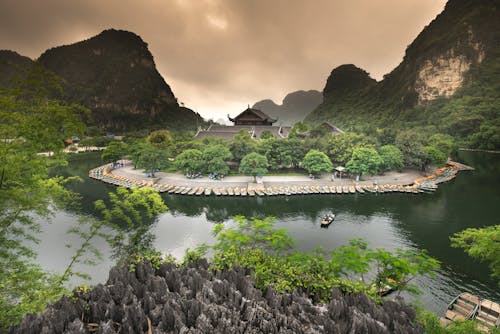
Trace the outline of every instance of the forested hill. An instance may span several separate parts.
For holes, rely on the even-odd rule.
[[[122,131],[141,129],[151,129],[163,127],[173,129],[194,129],[203,123],[201,116],[188,108],[180,107],[171,89],[157,70],[153,58],[146,43],[136,34],[126,31],[109,29],[94,37],[74,44],[52,48],[44,52],[36,62],[62,78],[63,100],[72,103],[79,103],[89,108],[92,112],[91,124],[107,130]],[[18,55],[11,51],[1,51],[0,56],[0,69],[2,73],[0,85],[8,86],[7,82],[17,75],[32,63],[30,59]]]
[[[256,102],[252,107],[261,110],[272,117],[278,118],[277,124],[286,125],[292,125],[297,122],[303,120],[305,116],[316,108],[323,100],[321,92],[314,90],[305,91],[301,90],[287,94],[283,100],[281,105],[276,104],[273,100],[267,99]]]
[[[21,72],[29,68],[34,62],[29,58],[21,55],[13,51],[7,50],[0,50],[0,87],[11,88],[16,80],[16,76]]]
[[[366,72],[352,65],[343,65],[333,70],[323,91],[324,102],[306,118],[306,122],[317,123],[327,120],[343,128],[373,134],[380,128],[393,127],[396,132],[405,129],[415,129],[425,135],[439,132],[457,137],[462,145],[479,148],[500,149],[500,27],[499,0],[450,0],[443,11],[422,31],[406,50],[403,60],[395,69],[378,82],[370,78]]]

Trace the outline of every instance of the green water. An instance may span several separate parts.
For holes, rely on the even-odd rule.
[[[500,224],[500,154],[461,152],[458,160],[476,168],[474,172],[461,172],[455,180],[440,186],[436,192],[431,194],[388,194],[322,195],[258,198],[199,197],[164,195],[164,199],[169,209],[152,228],[157,238],[155,243],[158,249],[181,257],[186,247],[193,247],[202,242],[212,242],[210,232],[214,223],[224,222],[230,224],[234,215],[257,216],[275,216],[279,227],[286,228],[297,241],[300,249],[308,251],[320,245],[327,249],[336,247],[354,238],[365,238],[372,247],[426,249],[431,255],[442,262],[442,267],[435,278],[419,278],[417,283],[423,293],[419,298],[426,307],[438,313],[442,313],[447,303],[460,292],[469,291],[500,303],[500,291],[494,280],[490,278],[487,266],[468,257],[460,250],[450,248],[449,236],[466,228]],[[39,260],[46,268],[57,271],[65,267],[71,253],[63,248],[66,242],[79,242],[75,238],[66,235],[65,230],[73,224],[76,218],[76,211],[60,211],[51,224],[43,223],[44,231],[39,249]],[[83,183],[75,185],[74,189],[82,195],[82,204],[79,213],[93,214],[93,201],[106,197],[106,193],[115,188],[86,177],[88,170],[100,163],[95,155],[90,155],[72,161],[64,173],[85,177]],[[98,267],[82,268],[93,275],[93,282],[105,281],[111,261],[105,256],[105,260]],[[319,218],[330,209],[338,215],[335,221],[328,229],[320,229]],[[110,252],[104,241],[98,239],[96,243],[106,255]]]

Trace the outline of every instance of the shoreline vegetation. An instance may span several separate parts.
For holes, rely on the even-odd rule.
[[[107,183],[128,188],[152,187],[156,191],[163,193],[186,195],[247,196],[297,195],[314,194],[343,194],[366,193],[387,193],[391,192],[408,193],[423,193],[435,191],[440,183],[449,181],[456,177],[458,171],[473,170],[471,167],[449,160],[446,167],[439,168],[430,175],[423,175],[413,170],[407,170],[401,173],[391,172],[361,181],[357,181],[347,178],[342,179],[338,178],[330,179],[327,175],[317,179],[311,179],[306,176],[266,176],[255,183],[251,181],[251,177],[243,176],[233,176],[227,177],[222,180],[211,180],[207,178],[197,179],[187,179],[184,175],[158,172],[154,178],[148,177],[141,171],[134,169],[130,161],[126,160],[123,165],[118,168],[114,168],[114,164],[107,164],[99,166],[89,171],[89,177]]]

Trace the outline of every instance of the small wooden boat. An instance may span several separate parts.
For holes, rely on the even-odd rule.
[[[479,297],[473,295],[469,293],[465,292],[454,298],[450,304],[449,304],[445,313],[445,318],[441,318],[441,322],[445,325],[452,321],[461,321],[470,319],[474,317],[479,307],[480,301]]]
[[[480,324],[479,328],[483,330],[488,330],[488,328],[493,327],[500,328],[500,304],[491,301],[486,299],[481,299],[475,318]]]
[[[331,212],[330,212],[324,216],[321,221],[321,227],[327,227],[334,221],[336,216]]]
[[[389,277],[385,280],[387,281],[385,285],[378,290],[378,294],[381,296],[385,296],[390,294],[396,290],[396,287],[398,283],[398,281],[392,278]]]

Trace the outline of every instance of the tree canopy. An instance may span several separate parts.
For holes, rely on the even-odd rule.
[[[239,172],[248,175],[254,176],[254,181],[257,175],[263,175],[267,172],[267,168],[268,162],[266,157],[255,152],[252,152],[244,157],[241,162],[239,169]]]
[[[201,171],[203,166],[202,152],[196,149],[188,149],[179,154],[176,159],[175,163],[176,167],[186,173],[190,173],[192,174]]]
[[[379,154],[382,160],[381,168],[387,170],[400,170],[403,166],[403,156],[400,150],[396,146],[392,145],[383,145],[379,150]]]
[[[12,91],[0,91],[0,286],[0,331],[17,321],[23,313],[41,311],[49,301],[59,297],[65,290],[63,286],[53,284],[60,280],[59,275],[44,272],[34,261],[36,254],[24,241],[37,241],[37,235],[40,227],[33,217],[37,215],[43,219],[49,219],[56,208],[64,207],[75,199],[75,195],[66,190],[64,185],[72,180],[61,177],[51,177],[49,173],[51,167],[65,165],[65,157],[61,152],[64,139],[83,135],[83,127],[80,116],[85,109],[75,105],[68,105],[52,98],[51,91],[58,91],[58,81],[52,74],[35,67],[31,69]],[[48,157],[40,152],[47,152]]]
[[[383,163],[382,159],[376,150],[372,148],[359,147],[353,150],[352,158],[347,162],[346,166],[346,170],[352,173],[359,174],[360,176],[364,174],[368,174],[372,175],[378,173],[380,167]]]
[[[461,248],[470,256],[477,259],[490,262],[489,266],[492,272],[492,276],[497,278],[500,287],[500,225],[494,225],[482,228],[469,228],[463,231],[456,233],[451,237],[452,247]]]
[[[305,156],[302,162],[301,166],[309,172],[316,175],[322,172],[329,172],[334,168],[332,163],[326,154],[317,150],[310,150]]]

